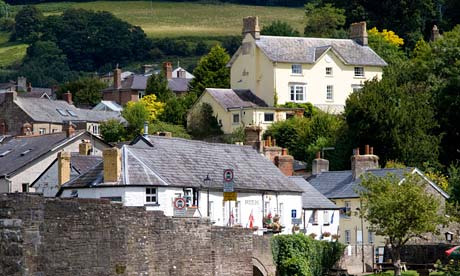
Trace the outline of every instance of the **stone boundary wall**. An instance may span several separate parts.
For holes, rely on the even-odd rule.
[[[196,218],[173,218],[164,216],[162,212],[148,212],[140,207],[125,207],[102,200],[82,199],[46,199],[39,195],[16,193],[14,194],[0,194],[0,275],[23,276],[65,275],[94,276],[117,275],[198,275],[202,276],[227,275],[252,275],[252,255],[253,245],[252,234],[250,230],[219,227],[213,227],[208,220]]]

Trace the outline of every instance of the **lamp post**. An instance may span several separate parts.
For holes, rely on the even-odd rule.
[[[359,207],[355,209],[358,211],[359,211],[360,220],[361,224],[361,245],[362,263],[362,272],[365,273],[365,265],[364,248],[364,230],[363,215],[361,212],[361,208]],[[361,205],[362,205],[361,201],[360,204]]]
[[[207,217],[209,218],[210,213],[209,198],[210,200],[209,196],[210,198],[209,189],[210,187],[209,186],[211,182],[211,180],[209,176],[209,174],[208,173],[205,179],[203,179],[204,186],[207,188]]]

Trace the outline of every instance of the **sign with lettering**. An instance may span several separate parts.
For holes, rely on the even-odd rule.
[[[237,201],[237,193],[235,192],[225,192],[223,193],[224,197],[224,201]]]
[[[292,223],[294,225],[301,225],[302,223],[302,219],[300,218],[292,218],[291,224]]]
[[[296,218],[297,216],[297,214],[296,209],[292,209],[291,212],[291,218]]]
[[[186,199],[184,198],[176,198],[174,201],[174,216],[184,216],[186,213]]]

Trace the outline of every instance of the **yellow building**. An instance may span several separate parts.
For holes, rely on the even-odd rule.
[[[361,88],[366,80],[381,78],[383,68],[388,64],[374,52],[367,44],[366,22],[354,23],[351,27],[351,39],[338,39],[294,37],[261,36],[257,17],[248,17],[243,19],[243,42],[228,64],[231,68],[231,89],[249,89],[258,97],[265,101],[270,106],[274,106],[288,102],[308,102],[328,112],[337,113],[343,111],[346,100],[350,93]]]

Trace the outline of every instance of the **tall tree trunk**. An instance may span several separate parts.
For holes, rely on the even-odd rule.
[[[401,274],[401,265],[400,250],[400,246],[392,246],[391,253],[393,259],[394,271],[394,275],[396,276],[400,276]]]

